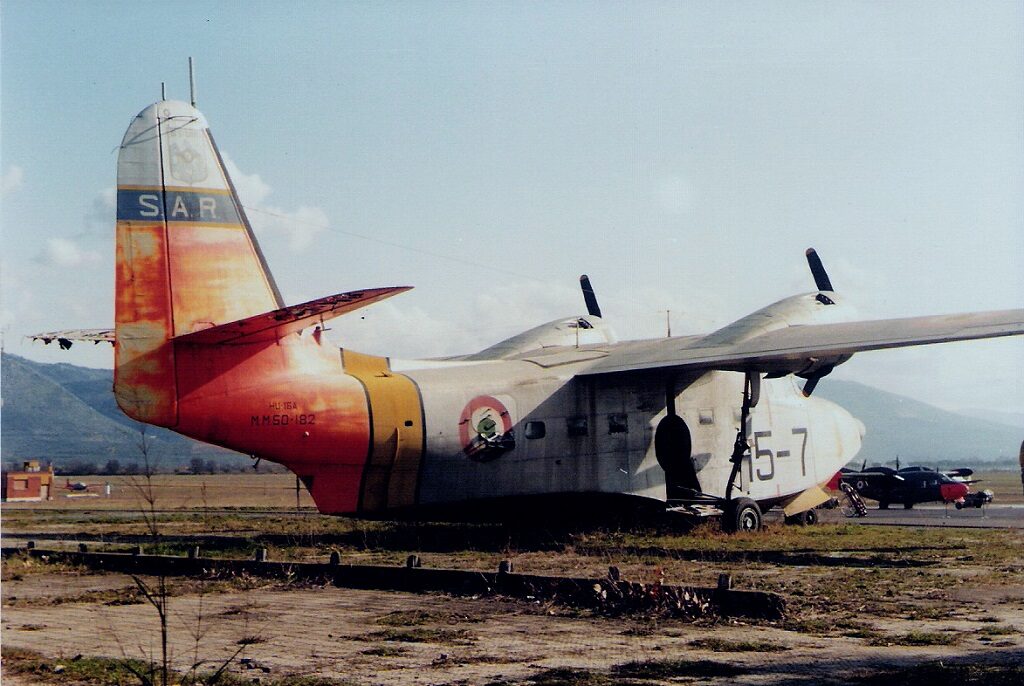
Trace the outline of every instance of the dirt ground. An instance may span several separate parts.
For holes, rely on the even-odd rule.
[[[153,477],[161,553],[182,554],[194,545],[213,557],[250,557],[257,547],[268,548],[272,559],[320,560],[337,551],[348,564],[400,564],[414,552],[430,567],[492,570],[506,558],[521,572],[600,577],[614,564],[628,580],[713,586],[720,572],[733,574],[737,587],[778,592],[787,599],[787,617],[781,621],[683,620],[644,615],[604,616],[554,603],[346,589],[242,578],[230,582],[169,579],[171,665],[184,673],[198,661],[207,669],[231,658],[231,683],[297,686],[396,684],[564,684],[583,686],[628,683],[636,686],[684,682],[760,684],[833,683],[917,683],[915,675],[924,674],[935,683],[1019,683],[1024,677],[1024,529],[994,529],[886,527],[847,523],[837,511],[822,512],[824,525],[789,528],[772,519],[767,531],[729,537],[706,525],[691,532],[639,527],[586,529],[371,522],[316,516],[303,489],[296,512],[294,479],[286,474],[163,476]],[[73,669],[94,658],[151,660],[159,654],[159,620],[131,577],[13,557],[3,562],[0,632],[5,684],[140,683]],[[47,503],[3,506],[2,538],[5,547],[35,540],[40,547],[67,548],[87,540],[91,548],[120,549],[149,541],[152,532],[141,514],[138,479],[85,476],[86,484],[112,483],[112,497],[59,498]],[[979,475],[1004,504],[1020,501],[1018,475]]]
[[[423,525],[242,512],[216,516],[202,512],[167,514],[159,521],[165,553],[200,544],[206,556],[248,557],[256,546],[270,546],[273,559],[316,559],[338,550],[344,563],[400,564],[411,551],[422,555],[425,566],[494,569],[500,559],[512,559],[518,571],[599,577],[614,563],[628,579],[709,586],[721,571],[732,573],[737,587],[774,591],[787,598],[787,617],[781,621],[684,620],[638,615],[608,617],[554,603],[304,586],[245,577],[225,582],[170,579],[170,653],[173,666],[185,672],[196,661],[211,666],[232,656],[233,682],[309,686],[392,684],[663,684],[684,681],[753,684],[902,682],[911,686],[924,663],[934,683],[1019,683],[1024,669],[1024,531],[857,526],[840,521],[812,527],[770,526],[766,532],[728,537],[707,526],[688,533],[643,528],[545,531],[462,525]],[[16,556],[3,561],[2,642],[5,683],[112,684],[53,670],[75,664],[75,656],[150,659],[159,654],[158,617],[129,576],[96,572]],[[129,513],[28,511],[4,509],[4,544],[49,533],[40,546],[74,545],[72,539],[117,547],[144,529]]]
[[[955,617],[924,621],[890,618],[867,621],[865,627],[899,638],[912,632],[950,637],[951,645],[873,645],[862,638],[832,633],[806,633],[781,625],[749,625],[735,621],[704,625],[680,622],[580,616],[510,601],[329,588],[285,590],[256,586],[245,591],[207,594],[193,593],[174,598],[171,621],[171,652],[176,665],[183,668],[198,658],[217,661],[225,659],[245,640],[252,641],[237,657],[250,659],[255,668],[236,667],[238,673],[256,672],[264,677],[301,674],[348,680],[359,684],[438,684],[525,681],[542,671],[557,668],[604,672],[624,663],[666,660],[709,660],[750,670],[722,678],[729,683],[764,684],[856,675],[861,670],[939,660],[958,660],[1008,662],[1024,660],[1024,588],[1001,588],[998,602],[984,610],[969,608]],[[31,648],[64,661],[76,654],[150,657],[157,651],[158,625],[154,610],[145,604],[115,605],[94,602],[32,603],[33,599],[50,598],[54,586],[78,595],[86,578],[92,588],[133,587],[132,579],[119,575],[78,576],[75,588],[64,586],[68,576],[43,573],[4,583],[3,647]],[[966,587],[959,592],[977,601],[977,589]],[[984,632],[995,625],[1001,628],[995,636]]]

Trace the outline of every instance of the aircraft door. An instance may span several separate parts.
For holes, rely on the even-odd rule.
[[[656,429],[654,438],[656,459],[665,472],[667,497],[670,501],[682,496],[681,489],[701,490],[692,459],[692,439],[690,431],[683,418],[675,414],[668,414],[659,423]]]

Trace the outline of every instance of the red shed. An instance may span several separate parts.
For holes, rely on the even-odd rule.
[[[23,471],[14,471],[6,473],[2,483],[3,490],[2,497],[5,502],[32,501],[52,500],[53,492],[54,473],[52,465],[44,471],[37,460],[24,461]]]

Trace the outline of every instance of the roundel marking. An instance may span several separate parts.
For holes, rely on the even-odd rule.
[[[497,440],[510,435],[513,426],[511,414],[502,402],[492,396],[476,396],[468,402],[461,414],[459,421],[459,434],[464,453],[471,458],[482,460],[492,459],[498,455],[492,450],[488,450]]]

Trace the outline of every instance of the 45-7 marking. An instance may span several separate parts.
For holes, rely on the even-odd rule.
[[[783,450],[773,451],[764,445],[766,439],[772,438],[772,434],[770,430],[754,432],[754,437],[750,460],[748,461],[749,480],[753,482],[755,475],[759,481],[768,481],[773,479],[775,475],[775,458],[785,458],[791,455],[790,450]],[[792,436],[802,436],[800,452],[801,476],[807,476],[806,461],[806,451],[808,439],[808,429],[804,427],[796,427],[791,430]],[[755,461],[757,463],[755,471]]]

